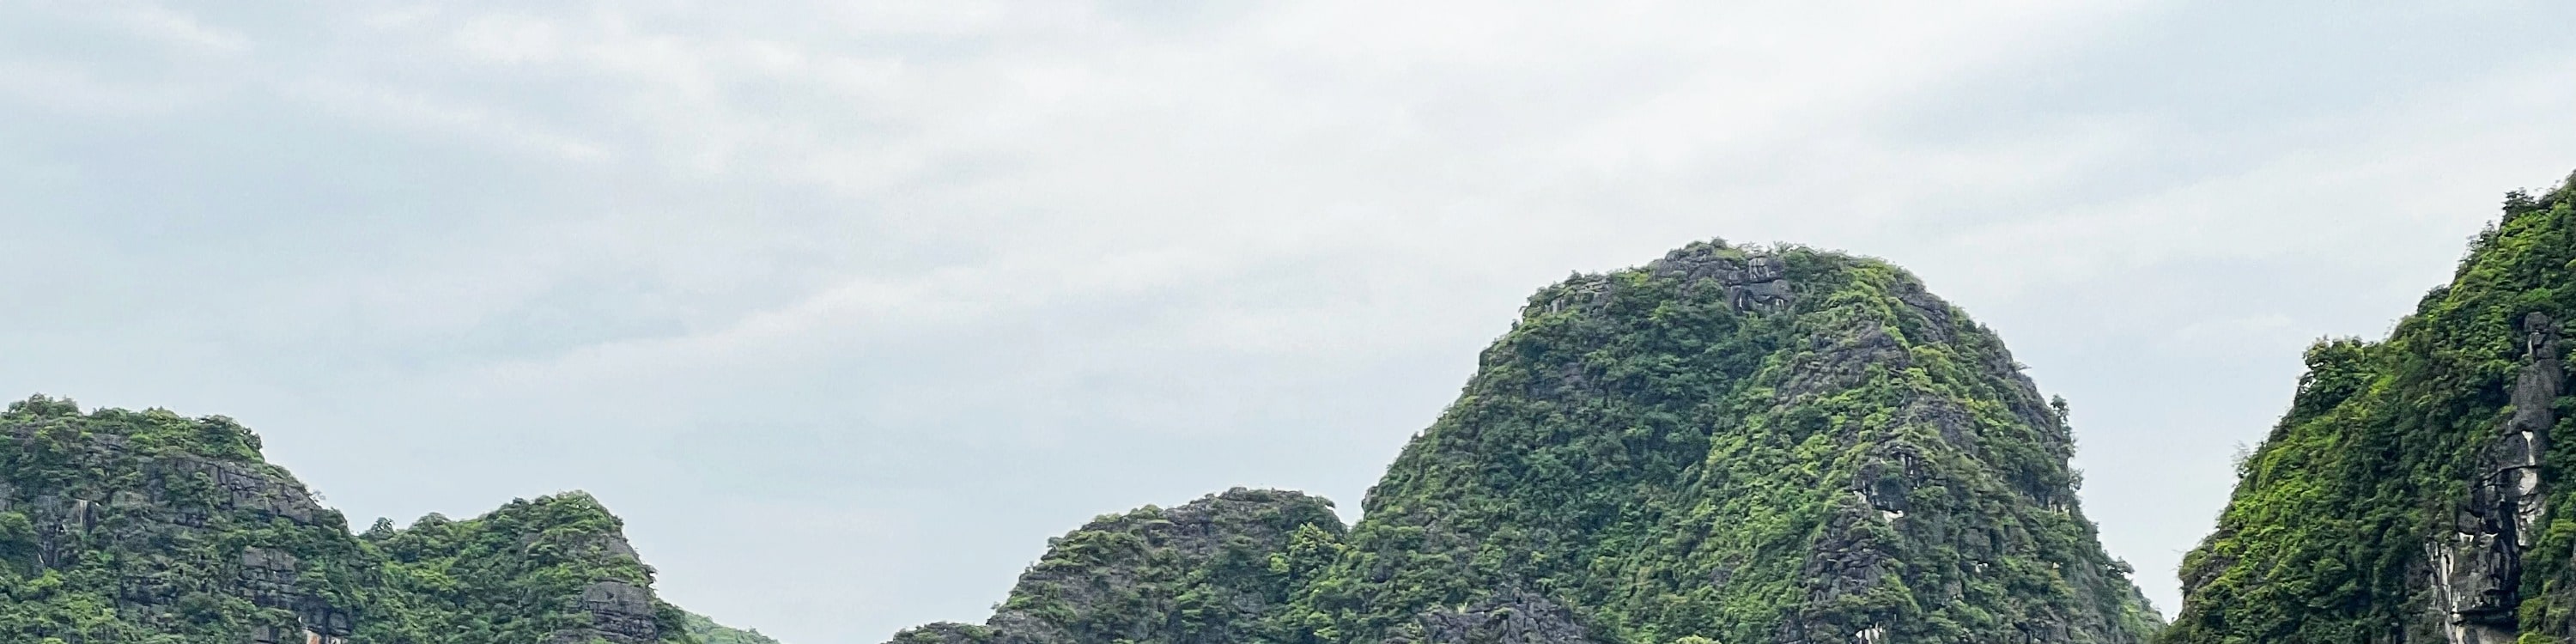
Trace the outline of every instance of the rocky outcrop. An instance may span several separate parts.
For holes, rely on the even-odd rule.
[[[1594,644],[1593,640],[1572,612],[1540,595],[1511,590],[1460,609],[1440,608],[1420,614],[1413,625],[1387,637],[1386,644]]]
[[[2554,401],[2564,393],[2558,323],[2547,314],[2529,313],[2522,321],[2524,364],[2517,374],[2511,394],[2511,414],[2482,451],[2469,495],[2455,513],[2450,534],[2426,545],[2431,587],[2449,644],[2509,644],[2517,640],[2525,552],[2534,546],[2547,510],[2547,485],[2541,463],[2548,449],[2550,429],[2556,424]]]
[[[58,571],[74,579],[101,574],[113,585],[95,589],[133,629],[199,631],[191,612],[217,598],[232,598],[258,613],[233,639],[337,644],[353,634],[353,610],[346,603],[357,580],[346,554],[330,547],[350,540],[337,514],[321,507],[301,484],[271,465],[232,458],[255,441],[245,430],[225,419],[185,419],[159,412],[108,411],[92,417],[73,416],[69,403],[39,398],[15,404],[0,420],[0,438],[10,458],[0,488],[0,511],[23,516],[37,529],[28,572]],[[236,534],[254,527],[283,532],[275,543],[240,546]],[[100,554],[118,563],[102,568]]]
[[[1795,293],[1787,277],[1786,263],[1779,256],[1765,252],[1749,252],[1717,242],[1699,242],[1678,249],[1647,265],[1645,270],[1659,277],[1678,279],[1694,288],[1712,285],[1723,292],[1725,301],[1736,310],[1754,312],[1776,312],[1788,308]]]
[[[660,641],[661,636],[655,615],[657,609],[650,590],[620,581],[599,581],[586,586],[576,601],[578,608],[589,616],[589,628],[557,633],[556,640],[568,644],[575,644],[591,641],[595,638],[623,644],[637,644]]]
[[[1742,249],[1719,242],[1699,242],[1675,250],[1644,267],[1647,274],[1679,283],[1692,290],[1707,289],[1720,293],[1719,298],[1735,310],[1751,313],[1770,313],[1788,309],[1797,293],[1788,275],[1787,262],[1771,251]],[[1577,275],[1565,282],[1540,291],[1524,309],[1524,314],[1560,312],[1570,310],[1599,310],[1619,296],[1621,284],[1609,274]]]

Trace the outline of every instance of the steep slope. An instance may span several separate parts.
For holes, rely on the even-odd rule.
[[[2572,454],[2551,442],[2576,407],[2565,383],[2563,321],[2576,318],[2576,177],[2545,196],[2509,195],[2501,223],[2479,235],[2450,283],[2430,291],[2385,341],[2331,340],[2313,346],[2289,412],[2240,468],[2240,482],[2214,533],[2186,558],[2184,607],[2164,641],[2179,643],[2270,642],[2542,643],[2576,641],[2576,572],[2569,563],[2576,544],[2576,499],[2564,482]]]
[[[1404,450],[1365,502],[1365,518],[1344,537],[1318,526],[1287,541],[1244,539],[1250,547],[1267,548],[1290,601],[1237,605],[1265,615],[1241,642],[1817,642],[2142,642],[2157,625],[2122,564],[2104,554],[2077,508],[2064,411],[2043,400],[1993,335],[1884,262],[1798,248],[1738,248],[1716,242],[1692,244],[1642,268],[1576,277],[1534,295],[1515,328],[1488,350],[1459,400]],[[1052,622],[1166,623],[1186,619],[1164,603],[1093,601]],[[980,641],[1012,629],[938,627],[907,632],[900,642]],[[1127,636],[1144,631],[1065,631],[1011,642],[1188,641]],[[1080,578],[1119,578],[1134,564],[1076,559]],[[1008,606],[992,627],[1013,621]]]
[[[262,461],[257,435],[223,417],[189,419],[162,410],[81,412],[69,402],[40,396],[12,404],[0,417],[0,596],[0,641],[77,644],[119,642],[254,644],[297,643],[478,644],[490,642],[689,644],[679,611],[655,599],[649,589],[651,570],[635,558],[616,519],[589,497],[578,493],[513,503],[482,518],[455,522],[433,515],[404,530],[381,521],[363,536],[350,534],[343,516],[316,503],[307,489],[284,470]]]

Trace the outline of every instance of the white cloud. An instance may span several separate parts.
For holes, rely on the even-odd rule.
[[[187,14],[165,7],[149,5],[129,5],[110,11],[111,20],[136,35],[201,51],[219,54],[236,54],[248,51],[252,46],[252,40],[238,32],[205,24]]]
[[[461,137],[513,152],[547,155],[564,161],[587,163],[610,159],[613,155],[606,147],[520,118],[502,110],[439,97],[405,88],[338,80],[316,80],[293,84],[285,88],[287,94],[306,100],[341,119],[376,122],[391,127],[416,130],[424,134],[442,137]]]
[[[511,15],[491,15],[474,18],[456,31],[453,37],[457,48],[476,60],[501,63],[542,63],[554,61],[562,52],[552,24],[546,21]]]
[[[35,107],[63,116],[80,117],[141,117],[165,114],[206,101],[207,90],[184,83],[160,82],[143,82],[106,78],[79,65],[53,61],[19,60],[0,60],[0,98],[10,103]]]

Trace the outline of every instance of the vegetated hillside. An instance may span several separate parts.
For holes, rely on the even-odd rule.
[[[1696,243],[1640,268],[1576,277],[1535,294],[1514,329],[1488,349],[1458,401],[1404,450],[1366,500],[1364,519],[1345,533],[1311,496],[1239,490],[1181,507],[1108,518],[1056,540],[987,625],[936,624],[898,634],[901,643],[1389,643],[1540,642],[1661,643],[2145,642],[2158,620],[2078,510],[2063,406],[2043,399],[1995,337],[1901,270],[1876,260],[1799,248],[1748,248]]]
[[[1344,528],[1327,501],[1297,492],[1237,489],[1169,509],[1149,506],[1123,515],[1108,515],[1051,542],[1049,551],[1023,575],[995,616],[984,625],[936,624],[900,633],[894,641],[906,644],[954,642],[1187,642],[1211,644],[1294,641],[1301,633],[1300,624],[1283,620],[1293,593],[1330,563]]]
[[[691,613],[684,616],[684,630],[699,640],[701,644],[780,644],[777,640],[761,634],[757,629],[743,630],[719,624],[704,616]]]
[[[2477,236],[2450,283],[2430,291],[2385,341],[2329,340],[2311,346],[2290,411],[2240,467],[2240,482],[2216,529],[2183,563],[2184,606],[2164,641],[2178,643],[2559,643],[2576,641],[2575,498],[2564,481],[2576,455],[2550,438],[2567,435],[2576,397],[2569,396],[2563,359],[2565,322],[2576,317],[2576,178],[2545,195],[2509,194],[2500,223]]]
[[[401,530],[382,520],[362,535],[352,535],[342,514],[323,507],[287,472],[262,460],[258,436],[225,417],[188,419],[166,411],[80,410],[69,401],[37,396],[11,405],[0,416],[0,597],[0,641],[52,644],[279,644],[695,643],[681,612],[652,596],[652,572],[625,542],[620,522],[588,495],[576,493],[513,503],[483,517],[455,522],[433,514]]]

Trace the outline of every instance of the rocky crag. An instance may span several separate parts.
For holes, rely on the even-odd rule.
[[[259,437],[226,417],[186,418],[166,411],[80,410],[70,402],[40,396],[12,404],[0,416],[0,597],[0,641],[51,644],[483,644],[495,642],[653,644],[696,644],[682,612],[652,596],[652,572],[627,544],[619,521],[588,495],[575,493],[512,503],[483,517],[455,522],[433,514],[404,529],[382,520],[364,534],[352,534],[342,514],[320,505],[295,477],[261,459]]]
[[[933,624],[896,635],[898,644],[1319,643],[1879,644],[1945,642],[2134,644],[2146,641],[2159,624],[2118,561],[2104,554],[2078,508],[2063,406],[2043,398],[1994,335],[1887,263],[1798,247],[1751,248],[1696,243],[1640,268],[1578,276],[1533,295],[1514,329],[1486,350],[1459,400],[1403,450],[1364,502],[1365,518],[1345,532],[1320,499],[1285,492],[1233,491],[1170,510],[1150,508],[1101,520],[1056,540],[986,625]]]
[[[2576,641],[2576,572],[2569,563],[2576,546],[2576,498],[2566,481],[2573,456],[2550,437],[2567,435],[2576,400],[2566,386],[2565,321],[2576,318],[2576,178],[2541,196],[2508,194],[2501,221],[2478,236],[2450,283],[2429,292],[2385,341],[2329,340],[2313,345],[2289,412],[2241,466],[2238,486],[2215,531],[2187,559],[2181,571],[2186,600],[2166,642],[2545,644]]]

